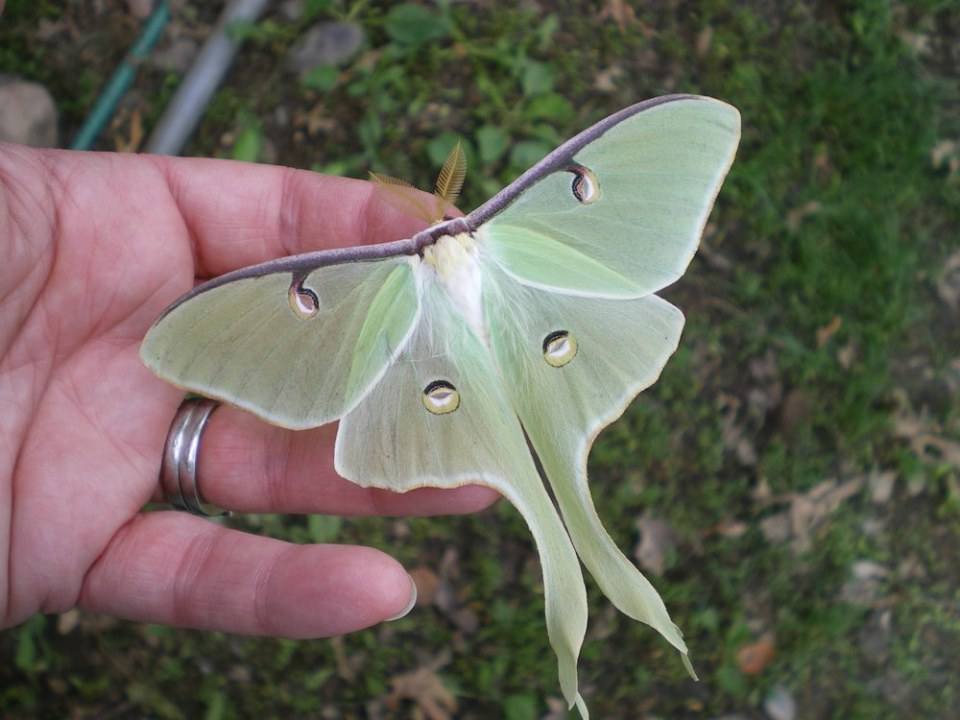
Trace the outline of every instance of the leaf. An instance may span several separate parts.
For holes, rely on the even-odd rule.
[[[262,132],[258,125],[249,125],[241,130],[231,151],[231,157],[235,160],[250,162],[257,162],[262,145]]]
[[[599,21],[609,18],[613,20],[617,25],[621,34],[627,33],[627,26],[636,22],[636,14],[632,7],[623,0],[607,0],[603,8],[598,16]]]
[[[332,0],[306,0],[304,10],[304,17],[309,20],[327,10],[332,4]]]
[[[937,293],[941,300],[954,312],[960,311],[960,249],[948,257],[937,277],[936,284]]]
[[[527,60],[523,66],[521,78],[522,89],[525,96],[529,96],[541,94],[548,92],[552,90],[554,81],[552,68],[547,64],[537,61]]]
[[[533,165],[545,156],[551,149],[549,145],[540,141],[532,140],[525,140],[514,145],[510,157],[510,162],[512,166],[524,169]]]
[[[450,25],[446,18],[434,13],[422,6],[410,4],[402,4],[391,8],[385,19],[384,28],[391,40],[399,44],[414,47],[421,45],[429,41],[444,37],[450,32]]]
[[[339,516],[321,515],[310,515],[308,518],[308,532],[311,540],[316,543],[329,543],[336,539],[339,534],[342,524],[342,520]]]
[[[736,652],[737,665],[743,674],[754,675],[761,673],[773,660],[775,656],[775,640],[772,632],[767,632],[754,642],[740,647]]]
[[[396,709],[402,699],[412,700],[428,720],[449,720],[457,709],[457,702],[455,697],[444,685],[434,670],[428,667],[424,667],[415,671],[395,677],[391,680],[392,689],[386,700],[388,707]]]
[[[28,622],[24,623],[17,631],[17,647],[14,662],[17,669],[28,674],[34,672],[37,653],[36,644],[34,640],[34,635],[40,630],[36,621],[32,618]],[[43,616],[34,616],[42,619]]]
[[[332,90],[337,84],[339,77],[339,71],[336,67],[329,65],[320,65],[308,71],[304,76],[302,82],[304,86],[322,92],[326,92]]]
[[[818,348],[822,348],[841,328],[843,324],[843,320],[841,316],[835,315],[827,324],[817,329],[816,334],[816,343]]]
[[[559,94],[552,92],[532,98],[526,109],[525,114],[529,119],[544,119],[555,120],[559,122],[565,122],[573,117],[574,111],[572,106],[568,100]]]
[[[453,132],[447,131],[429,141],[426,146],[428,156],[432,164],[437,167],[441,167],[455,144],[460,141],[459,137]]]
[[[798,555],[810,549],[812,545],[812,536],[843,503],[861,490],[864,484],[864,477],[856,477],[838,484],[834,479],[824,480],[805,493],[791,493],[778,501],[786,500],[790,503],[787,510],[768,517],[761,521],[761,529],[765,537],[771,542],[782,542],[791,539],[791,551]]]
[[[441,581],[440,577],[427,566],[421,566],[411,569],[409,573],[417,588],[417,597],[416,604],[419,606],[428,606],[433,603],[440,585]]]
[[[509,696],[505,699],[503,707],[505,720],[537,720],[538,716],[538,705],[536,697],[531,694],[524,694],[522,695],[513,695]]]
[[[466,157],[460,141],[458,140],[448,155],[441,168],[435,186],[435,195],[445,203],[454,204],[461,191],[467,168]]]
[[[480,128],[476,134],[476,140],[480,162],[486,165],[490,165],[500,158],[506,149],[509,140],[506,133],[498,127],[487,125]]]

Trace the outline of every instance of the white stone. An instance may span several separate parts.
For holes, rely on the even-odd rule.
[[[54,147],[57,143],[57,113],[53,99],[47,90],[42,85],[9,76],[0,75],[0,142],[11,142],[40,147]]]

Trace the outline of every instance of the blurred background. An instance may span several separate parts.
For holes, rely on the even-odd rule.
[[[461,208],[473,208],[564,139],[624,105],[671,91],[716,95],[740,108],[744,142],[686,276],[664,294],[689,317],[684,339],[663,375],[595,445],[589,467],[599,511],[618,543],[652,578],[686,637],[702,683],[688,680],[676,655],[654,632],[619,615],[591,585],[591,618],[581,663],[581,688],[596,718],[800,719],[805,718],[957,718],[960,708],[960,2],[943,0],[729,1],[540,0],[388,3],[375,0],[274,0],[258,20],[231,23],[227,34],[242,47],[182,153],[275,163],[358,177],[374,169],[429,188],[451,144],[463,141],[470,166]],[[527,720],[566,718],[545,630],[538,559],[520,516],[505,502],[477,517],[423,520],[241,515],[229,524],[293,541],[368,543],[396,555],[419,581],[420,604],[407,618],[350,636],[310,642],[247,638],[132,624],[78,612],[38,617],[0,635],[0,716],[7,718],[501,718]],[[9,0],[0,19],[0,135],[33,144],[69,147],[93,112],[100,113],[88,142],[102,150],[140,152],[216,25],[224,3],[176,0],[123,78],[115,106],[95,108],[96,100],[151,20],[150,0]]]

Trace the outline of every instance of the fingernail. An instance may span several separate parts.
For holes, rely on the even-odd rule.
[[[389,622],[401,619],[409,614],[412,610],[416,603],[418,595],[417,587],[412,577],[408,575],[409,583],[410,581],[411,592],[409,601],[405,608],[399,613],[386,619],[385,622]]]

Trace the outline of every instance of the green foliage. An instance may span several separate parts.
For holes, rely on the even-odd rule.
[[[339,77],[339,71],[336,67],[328,65],[321,65],[309,70],[303,79],[303,84],[307,87],[322,92],[327,92],[333,89],[337,84]]]
[[[259,123],[253,118],[247,115],[241,115],[240,126],[237,132],[236,140],[231,151],[231,159],[249,162],[256,162],[260,155],[263,143],[263,132]]]
[[[392,7],[385,17],[384,28],[389,38],[398,44],[410,48],[415,48],[426,43],[446,37],[450,31],[450,24],[447,18],[420,5],[409,4],[405,3]]]
[[[934,290],[943,259],[960,248],[960,181],[929,161],[934,144],[959,135],[955,61],[947,51],[960,18],[955,3],[927,0],[896,4],[854,0],[840,4],[707,1],[682,14],[671,4],[631,4],[637,20],[600,16],[594,3],[485,4],[309,0],[302,20],[284,23],[278,13],[243,31],[251,41],[208,111],[189,154],[257,159],[267,137],[284,163],[358,177],[375,168],[430,189],[438,167],[458,138],[469,154],[464,210],[481,202],[563,140],[600,117],[639,99],[670,91],[698,91],[729,100],[743,112],[744,142],[708,228],[706,250],[668,294],[689,316],[681,347],[658,382],[601,436],[590,458],[597,509],[626,553],[637,544],[636,519],[647,512],[670,523],[677,535],[664,578],[652,578],[686,637],[703,683],[694,686],[650,630],[615,615],[597,593],[591,593],[591,629],[580,670],[596,717],[663,717],[758,715],[765,694],[778,683],[792,689],[803,717],[885,718],[949,716],[960,702],[953,659],[960,636],[957,589],[960,584],[960,487],[954,465],[921,456],[891,428],[899,391],[947,438],[960,435],[960,411],[947,383],[960,335]],[[11,666],[0,672],[0,716],[66,716],[74,707],[98,717],[119,706],[150,717],[361,717],[388,692],[393,678],[450,653],[441,675],[456,691],[464,717],[542,718],[548,699],[557,697],[556,668],[544,634],[539,570],[523,520],[505,503],[477,518],[394,520],[249,516],[229,521],[241,529],[299,542],[367,543],[439,574],[446,552],[453,608],[419,607],[406,619],[331,642],[233,638],[127,625],[54,637],[52,623],[38,617],[1,638]],[[0,24],[0,69],[47,82],[60,104],[65,130],[73,127],[129,40],[129,24],[100,40],[94,22],[85,26],[102,58],[90,66],[62,53],[66,41],[35,38],[39,23],[73,11],[54,3],[11,0]],[[754,499],[762,483],[778,498],[806,492],[826,479],[868,474],[873,468],[897,473],[894,501],[876,505],[864,489],[830,516],[803,553],[766,539],[761,525],[787,503]],[[360,23],[370,39],[366,50],[341,69],[317,68],[302,80],[282,70],[287,47],[310,22],[335,19]],[[878,607],[860,607],[840,599],[854,562],[866,559],[888,567]],[[776,657],[758,676],[742,673],[736,652],[767,629],[776,635]],[[145,103],[170,95],[167,75],[144,69],[140,89]],[[887,644],[875,652],[867,642],[886,609],[891,613]],[[737,428],[752,444],[756,464],[741,463],[730,437]],[[462,608],[474,614],[477,625],[456,625]],[[287,125],[274,120],[280,105],[293,111]],[[295,117],[310,113],[321,120],[315,130]],[[763,360],[771,377],[759,378],[753,365]],[[830,338],[817,338],[836,318],[840,321]],[[404,704],[389,717],[418,713]],[[795,418],[784,409],[788,394],[795,402]],[[737,533],[716,528],[741,523]]]

